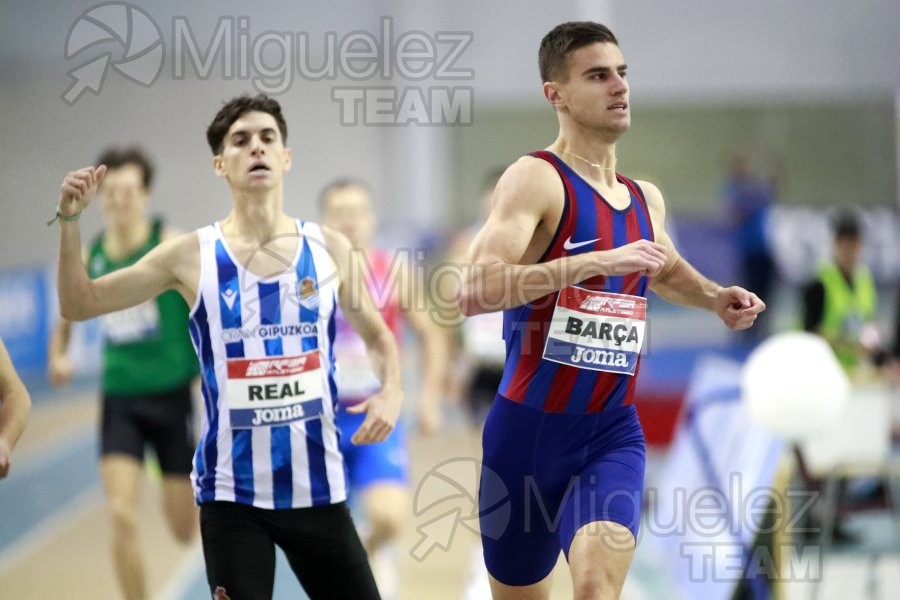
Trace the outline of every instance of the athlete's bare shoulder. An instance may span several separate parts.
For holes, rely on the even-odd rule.
[[[175,230],[167,230],[171,234],[162,240],[159,246],[164,253],[176,260],[186,260],[199,259],[199,235],[197,231],[186,232],[182,232]]]
[[[669,264],[673,264],[679,256],[666,230],[666,210],[663,196],[659,189],[655,184],[645,181],[634,180],[643,192],[653,228],[655,241],[659,242],[668,248]]]
[[[634,180],[643,192],[645,198],[649,208],[652,210],[660,210],[665,211],[665,209],[663,197],[658,187],[654,184],[648,181],[640,180]]]
[[[525,155],[509,166],[499,179],[492,198],[492,209],[501,213],[526,211],[537,215],[542,218],[558,204],[562,202],[564,195],[564,189],[561,181],[553,166],[544,160],[530,155]]]
[[[197,231],[173,234],[169,238],[164,238],[152,252],[157,254],[161,265],[172,274],[176,282],[174,287],[186,300],[192,306],[199,285],[200,273],[200,251],[199,236]]]
[[[469,250],[469,263],[487,263],[498,260],[510,264],[533,263],[542,255],[553,236],[562,214],[564,202],[564,188],[555,168],[544,160],[531,156],[523,156],[510,166],[499,179],[492,196],[490,214],[487,221],[473,241]]]

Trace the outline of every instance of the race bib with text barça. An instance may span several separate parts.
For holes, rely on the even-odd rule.
[[[576,287],[569,287],[560,291],[545,343],[543,358],[549,360],[574,367],[630,375],[634,375],[645,337],[646,325],[646,298],[635,296],[592,291]]]

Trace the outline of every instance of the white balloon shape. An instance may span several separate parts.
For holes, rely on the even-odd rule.
[[[742,376],[743,399],[752,418],[775,434],[791,440],[800,440],[816,434],[834,424],[849,395],[850,385],[848,378],[827,342],[819,336],[810,333],[793,331],[778,334],[765,341],[752,351],[744,366]]]

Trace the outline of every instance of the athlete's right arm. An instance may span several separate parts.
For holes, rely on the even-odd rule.
[[[58,273],[58,291],[61,316],[65,319],[77,321],[130,307],[150,299],[169,289],[177,287],[179,282],[175,275],[176,254],[173,249],[182,239],[164,242],[155,248],[133,265],[116,271],[95,280],[89,278],[81,257],[81,246],[79,229],[77,221],[60,219],[60,243]],[[58,211],[62,217],[71,217],[81,212],[89,204],[90,198],[105,173],[105,165],[98,167],[88,167],[69,173],[62,184]]]
[[[554,168],[543,160],[524,156],[507,169],[498,182],[493,195],[490,216],[469,247],[468,264],[463,266],[462,285],[458,302],[462,313],[468,316],[512,308],[531,302],[558,290],[598,275],[619,275],[635,272],[656,273],[666,262],[664,249],[658,244],[644,240],[610,251],[589,252],[534,264],[542,249],[531,248],[536,231],[564,200],[563,186]]]

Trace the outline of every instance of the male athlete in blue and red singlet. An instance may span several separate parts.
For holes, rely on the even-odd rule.
[[[616,172],[615,142],[630,126],[629,90],[624,59],[614,34],[598,23],[580,22],[558,25],[542,41],[538,58],[544,95],[556,111],[560,125],[558,138],[547,149],[523,157],[507,169],[498,183],[487,222],[472,243],[460,303],[466,315],[505,309],[504,335],[507,351],[504,375],[483,432],[484,466],[479,496],[484,553],[494,599],[540,599],[549,597],[550,573],[562,549],[570,562],[575,598],[618,598],[633,554],[639,519],[645,455],[644,437],[631,399],[646,331],[646,293],[649,286],[666,300],[713,311],[733,330],[749,328],[765,306],[755,294],[738,287],[725,288],[705,278],[679,256],[664,228],[665,207],[659,190],[650,183],[630,180]],[[485,476],[489,469],[503,482]]]

